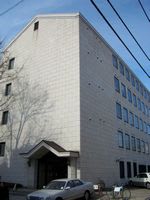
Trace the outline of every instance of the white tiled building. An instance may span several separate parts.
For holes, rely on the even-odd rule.
[[[107,185],[127,181],[129,177],[136,175],[137,172],[144,171],[150,171],[150,93],[138,79],[136,76],[124,62],[82,15],[78,14],[61,14],[43,15],[35,17],[13,41],[7,47],[12,59],[13,69],[18,68],[24,65],[21,75],[29,81],[30,85],[37,83],[40,87],[39,92],[43,90],[47,91],[48,98],[46,102],[46,106],[53,104],[53,108],[46,114],[46,125],[44,131],[36,130],[35,137],[32,138],[32,130],[27,146],[24,141],[27,134],[27,128],[24,129],[16,149],[13,140],[12,144],[12,156],[9,148],[10,144],[9,137],[5,140],[1,137],[0,177],[2,181],[22,183],[25,186],[36,187],[40,187],[53,178],[70,177],[76,177],[96,183],[100,179],[104,180]],[[7,113],[2,112],[3,123],[2,127],[7,126]],[[41,116],[38,122],[42,124],[43,119]],[[6,147],[4,152],[2,147]],[[13,83],[11,88],[13,91]],[[5,84],[3,90],[5,90]]]

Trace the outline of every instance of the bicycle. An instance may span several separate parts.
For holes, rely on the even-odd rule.
[[[114,199],[117,200],[115,199],[125,200],[129,200],[131,197],[131,191],[127,188],[122,185],[121,186],[115,185],[111,188],[113,188],[112,191],[108,192],[110,193],[108,194],[110,199]]]

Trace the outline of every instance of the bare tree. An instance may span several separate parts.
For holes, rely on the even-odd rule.
[[[10,54],[8,50],[4,50],[3,47],[3,42],[0,42],[0,111],[5,110],[8,106],[13,100],[13,95],[8,95],[6,96],[4,92],[4,86],[9,82],[11,82],[17,78],[24,65],[22,67],[18,68],[16,66],[16,68],[12,70],[8,70],[9,68],[11,58]]]
[[[24,82],[23,77],[20,81],[20,79],[16,79],[14,83],[14,90],[12,91],[13,97],[13,101],[8,107],[9,113],[8,122],[6,126],[1,132],[3,131],[3,137],[6,137],[10,139],[10,150],[15,149],[20,149],[20,143],[22,147],[27,145],[31,143],[36,139],[36,141],[44,138],[44,135],[42,135],[45,129],[47,121],[47,114],[52,111],[53,104],[48,105],[47,107],[47,103],[48,97],[47,92],[42,90],[39,85],[35,84],[30,84],[26,79]]]

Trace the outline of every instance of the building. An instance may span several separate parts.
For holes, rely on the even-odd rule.
[[[16,148],[15,141],[16,137],[11,136],[11,143],[9,136],[5,139],[1,137],[0,149],[1,153],[0,162],[0,172],[1,180],[9,182],[17,182],[29,187],[40,187],[45,184],[51,179],[65,177],[76,177],[97,183],[100,178],[108,185],[121,182],[125,182],[131,177],[142,171],[150,171],[150,93],[126,64],[89,23],[82,15],[78,14],[57,14],[36,16],[6,48],[10,53],[9,69],[13,70],[24,65],[21,74],[24,79],[29,81],[30,85],[37,83],[40,87],[41,91],[47,90],[48,98],[44,106],[47,106],[53,102],[53,108],[46,115],[46,123],[42,132],[39,128],[34,129],[36,125],[32,123],[33,127],[29,129],[25,127]],[[7,126],[8,110],[2,111],[2,123],[1,128]],[[3,90],[8,90],[8,84],[12,84],[9,90],[13,89],[13,83],[8,83],[3,85]],[[39,116],[39,124],[43,123],[43,117]],[[31,130],[29,135],[27,130]],[[34,131],[34,137],[31,136]],[[12,148],[10,152],[10,145]]]

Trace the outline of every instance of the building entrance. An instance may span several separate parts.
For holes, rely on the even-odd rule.
[[[42,157],[43,158],[38,159],[38,171],[37,184],[37,188],[42,188],[43,186],[48,184],[51,180],[61,178],[67,178],[67,158],[62,157],[58,157],[54,154],[52,152],[48,152],[47,154]]]

